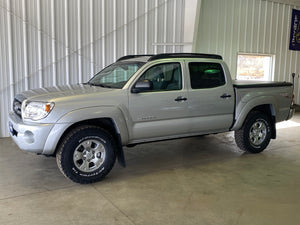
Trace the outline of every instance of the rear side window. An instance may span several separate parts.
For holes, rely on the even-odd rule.
[[[222,66],[218,63],[200,62],[192,62],[188,64],[190,65],[189,66],[191,85],[192,89],[201,89],[212,88],[224,85],[225,83],[225,78]]]

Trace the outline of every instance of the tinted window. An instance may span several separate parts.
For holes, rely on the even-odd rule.
[[[161,91],[176,90],[180,90],[182,87],[182,83],[181,68],[180,63],[168,63],[164,64],[159,64],[152,67],[147,70],[139,79],[139,81],[147,80],[151,81],[153,85],[153,89],[150,91]]]
[[[199,89],[212,88],[224,85],[225,84],[225,80],[224,73],[222,67],[219,63],[196,62],[191,62],[190,64],[189,62],[189,69],[190,73],[191,85],[192,89]]]

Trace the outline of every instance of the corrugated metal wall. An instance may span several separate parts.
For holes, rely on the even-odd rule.
[[[262,0],[202,0],[199,24],[195,49],[199,52],[212,53],[216,53],[222,55],[224,59],[227,63],[231,71],[233,79],[236,75],[237,61],[237,56],[238,52],[248,53],[275,54],[275,63],[274,80],[279,81],[291,81],[291,73],[295,72],[297,75],[296,80],[296,103],[300,104],[299,80],[300,68],[300,51],[289,51],[289,46],[290,28],[292,8],[297,8],[294,6],[285,4]]]
[[[81,82],[88,80],[94,73],[123,55],[168,52],[182,52],[186,41],[190,42],[189,38],[183,37],[185,32],[183,25],[185,20],[184,9],[187,4],[188,0],[0,0],[0,115],[0,137],[8,136],[7,123],[7,115],[10,110],[13,96],[17,93],[28,89]],[[213,53],[221,54],[230,67],[233,77],[236,76],[237,52],[271,54],[276,55],[275,64],[275,80],[291,80],[289,75],[293,72],[300,75],[300,56],[298,52],[288,50],[288,46],[290,27],[291,11],[294,6],[270,1],[260,0],[198,0],[201,5],[198,30],[194,48],[196,52]],[[300,105],[299,79],[297,75],[296,82],[296,102]]]
[[[0,120],[0,137],[8,136],[7,117],[14,95],[25,90],[41,87],[74,83],[87,81],[94,73],[123,55],[168,52],[181,52],[183,48],[183,28],[185,0],[47,0],[0,0],[0,100]]]

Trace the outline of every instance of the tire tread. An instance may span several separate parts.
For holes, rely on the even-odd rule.
[[[251,153],[259,153],[263,151],[268,145],[270,141],[270,136],[271,136],[270,132],[269,134],[263,147],[262,148],[254,149],[248,142],[248,138],[245,137],[245,135],[248,135],[247,131],[247,126],[250,120],[251,120],[256,117],[258,118],[260,117],[264,119],[266,119],[268,128],[271,129],[270,122],[270,120],[267,115],[260,111],[251,111],[247,117],[242,127],[234,132],[235,140],[236,143],[239,148],[243,151]]]
[[[116,157],[115,149],[115,143],[113,138],[112,135],[105,130],[97,126],[89,125],[84,125],[73,129],[64,137],[61,143],[58,148],[56,155],[56,161],[59,169],[62,174],[67,178],[73,181],[74,182],[82,184],[87,184],[97,182],[102,180],[111,170],[113,168]],[[112,159],[108,158],[107,160],[112,160],[113,162],[108,163],[109,167],[104,170],[100,177],[96,176],[98,177],[93,178],[89,177],[89,179],[83,179],[77,178],[66,173],[63,167],[62,162],[62,153],[64,148],[67,143],[73,136],[74,135],[79,132],[87,129],[95,129],[99,130],[99,133],[105,133],[109,138],[112,143],[114,151],[114,156]]]

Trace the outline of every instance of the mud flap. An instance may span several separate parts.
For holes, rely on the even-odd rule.
[[[120,135],[118,132],[116,136],[117,138],[117,156],[118,162],[121,166],[125,168],[126,166],[125,158],[122,144]]]
[[[271,137],[272,139],[276,139],[276,133],[277,135],[276,126],[276,120],[275,116],[272,116],[272,120],[271,131]]]

